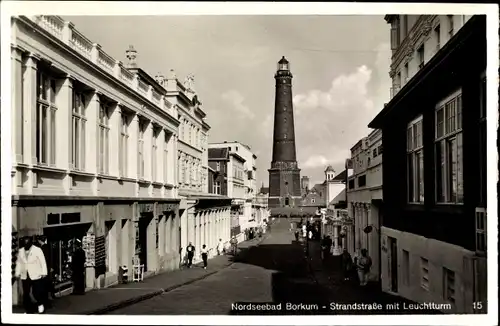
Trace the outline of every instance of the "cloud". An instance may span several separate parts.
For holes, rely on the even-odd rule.
[[[253,119],[255,116],[254,112],[247,106],[243,103],[245,99],[243,95],[239,92],[236,90],[230,90],[225,92],[224,92],[221,96],[223,100],[225,100],[229,105],[230,103],[230,108],[231,108],[241,114],[242,117],[247,118]]]
[[[308,175],[312,179],[322,178],[325,167],[331,164],[338,173],[344,168],[345,159],[350,156],[350,148],[360,139],[367,136],[371,130],[366,126],[383,107],[384,102],[388,101],[390,82],[387,72],[389,68],[390,58],[390,51],[389,44],[379,44],[375,49],[377,53],[369,63],[362,64],[343,74],[334,76],[331,81],[325,89],[312,89],[300,92],[293,98],[296,119],[295,127],[298,157],[300,166],[303,170],[302,175]]]

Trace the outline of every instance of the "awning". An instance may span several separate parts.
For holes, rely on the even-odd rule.
[[[423,97],[428,97],[435,93],[435,87],[439,87],[443,85],[449,85],[450,81],[463,77],[459,74],[466,74],[472,65],[482,65],[486,66],[486,15],[474,15],[424,66],[421,70],[416,73],[409,81],[368,125],[371,128],[382,128],[386,121],[392,123],[388,118],[393,116],[401,110],[408,110],[412,105],[407,106],[404,104],[417,102]]]

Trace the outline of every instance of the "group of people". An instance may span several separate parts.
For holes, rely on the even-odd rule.
[[[301,219],[295,226],[293,222],[291,222],[290,227],[290,231],[295,230],[294,232],[295,240],[298,242],[302,232],[302,235],[303,239],[310,240],[315,240],[319,239],[321,233],[320,229],[320,225],[318,223],[314,222],[307,221],[305,222]]]
[[[23,300],[23,305],[26,313],[31,313],[36,312],[40,314],[44,313],[46,309],[52,307],[52,301],[56,298],[54,285],[52,275],[53,271],[50,267],[50,256],[51,252],[45,236],[39,236],[35,238],[31,236],[27,236],[22,239],[22,247],[19,249],[16,261],[15,278],[20,280],[22,284]],[[81,247],[81,243],[77,243],[71,261],[73,288],[73,294],[85,294],[85,280],[84,275],[85,253]]]
[[[347,281],[353,280],[358,281],[360,286],[366,286],[368,282],[368,277],[372,264],[371,258],[368,254],[367,249],[361,249],[360,255],[355,255],[354,260],[351,256],[347,249],[344,249],[342,256],[342,268],[344,275],[344,280]]]
[[[187,255],[187,260],[186,265],[188,268],[192,268],[193,260],[195,256],[196,248],[190,241],[186,249]],[[201,250],[200,249],[201,258],[203,262],[203,268],[206,269],[208,265],[208,257],[209,253],[212,249],[207,248],[206,244],[203,244]],[[227,251],[222,240],[220,238],[216,247],[217,255],[222,255]],[[237,247],[238,242],[235,236],[233,236],[230,241],[230,244],[234,255],[236,253]]]

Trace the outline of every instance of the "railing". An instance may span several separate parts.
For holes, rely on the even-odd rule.
[[[145,96],[147,96],[148,86],[147,84],[140,80],[138,82],[138,91],[144,95]]]
[[[63,31],[65,24],[65,22],[61,17],[57,16],[45,16],[41,15],[43,16],[37,16],[35,19],[36,23],[43,28],[56,37],[61,40],[63,39]]]
[[[70,41],[70,46],[85,57],[89,59],[90,61],[91,57],[91,53],[93,46],[92,42],[89,40],[87,38],[77,31],[73,29]]]
[[[163,108],[173,116],[175,116],[174,108],[172,104],[166,100],[162,103],[162,95],[153,89],[150,93],[148,84],[140,80],[135,81],[135,75],[127,69],[119,62],[101,50],[99,45],[93,43],[82,34],[74,28],[72,23],[66,21],[59,16],[41,15],[25,17],[31,20],[46,31],[72,48],[86,58],[128,86],[141,94],[160,108]],[[184,92],[185,88],[181,83],[176,83],[180,90]]]
[[[132,73],[124,67],[120,67],[120,80],[121,80],[126,84],[131,87],[133,86],[133,81],[134,77],[133,73]]]
[[[99,50],[97,60],[98,65],[105,69],[106,70],[110,73],[113,74],[113,70],[115,65],[116,64],[114,59],[101,50]]]
[[[152,98],[154,103],[161,107],[161,95],[157,92],[154,90],[152,92]]]

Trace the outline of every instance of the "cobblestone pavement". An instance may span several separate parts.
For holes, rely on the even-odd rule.
[[[259,245],[242,250],[232,265],[204,279],[122,309],[110,313],[114,314],[148,315],[193,314],[215,314],[219,315],[236,314],[315,314],[384,314],[389,313],[398,314],[439,313],[435,311],[423,310],[402,310],[404,304],[408,305],[414,302],[390,295],[373,288],[361,288],[355,284],[343,281],[339,262],[333,259],[324,264],[320,257],[320,245],[315,240],[309,243],[309,258],[305,257],[305,243],[295,241],[289,229],[289,221],[285,220],[275,222],[271,231]],[[246,302],[261,303],[270,302],[281,303],[281,311],[244,311],[232,309],[233,304]],[[331,303],[348,304],[357,304],[357,307],[350,306],[333,309]],[[401,309],[388,309],[387,304],[398,303]],[[368,307],[367,305],[377,303],[377,306]]]
[[[293,241],[293,235],[288,231],[289,223],[285,220],[272,225],[272,230],[259,245],[242,251],[233,265],[200,281],[184,286],[164,294],[119,310],[114,310],[111,314],[149,315],[176,314],[220,314],[225,315],[243,313],[231,309],[233,303],[242,302],[281,302],[302,303],[323,301],[327,298],[327,294],[321,286],[317,284],[311,276],[307,262],[304,258],[303,247]],[[262,310],[254,313],[263,314]],[[304,310],[296,313],[305,314]],[[284,303],[281,308],[286,308]],[[317,310],[310,313],[316,314]]]

